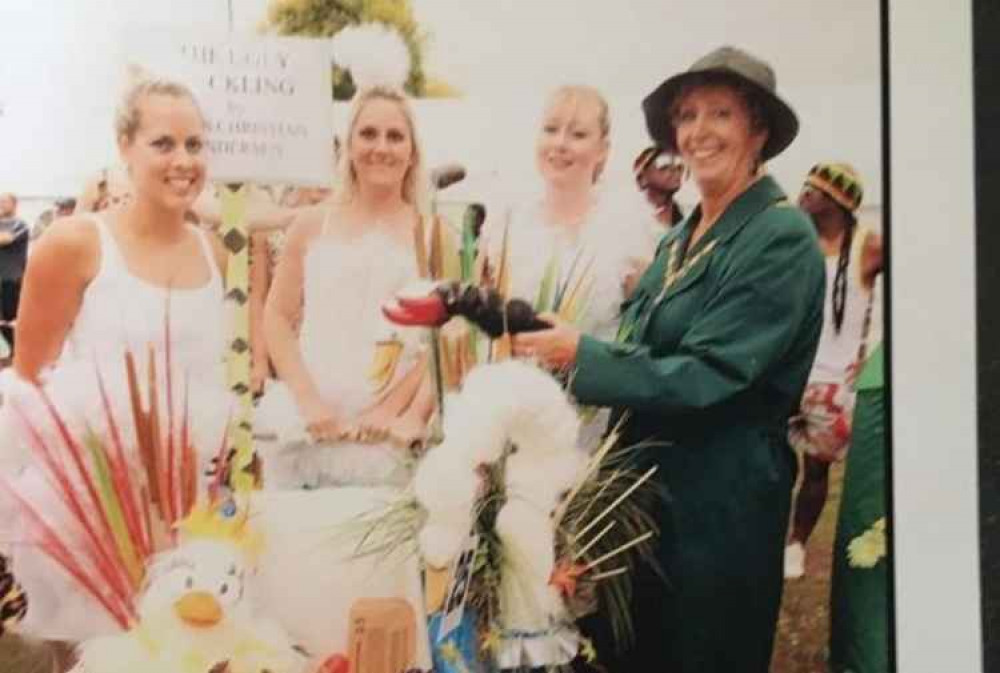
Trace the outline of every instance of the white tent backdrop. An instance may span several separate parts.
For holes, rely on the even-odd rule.
[[[465,91],[463,99],[420,102],[421,137],[431,161],[459,161],[470,166],[469,190],[477,172],[489,173],[508,191],[517,191],[535,178],[531,150],[545,94],[556,85],[569,82],[591,83],[606,93],[612,105],[613,147],[606,180],[610,183],[628,182],[632,158],[648,142],[638,104],[663,76],[682,69],[708,49],[723,43],[739,44],[770,60],[777,71],[780,90],[798,111],[802,124],[801,136],[770,168],[789,191],[794,191],[809,167],[820,159],[852,161],[865,178],[869,205],[881,202],[881,139],[877,1],[853,0],[830,7],[831,3],[764,0],[754,3],[672,3],[656,0],[621,3],[584,3],[555,0],[533,3],[459,3],[442,0],[413,0],[416,17],[430,34],[426,70]],[[47,196],[76,193],[87,176],[115,159],[111,119],[124,74],[123,35],[142,29],[226,33],[230,21],[225,1],[117,2],[110,0],[6,0],[0,8],[0,38],[17,58],[0,63],[0,145],[9,159],[0,164],[0,186],[27,195]],[[266,0],[233,0],[234,31],[242,35],[254,30],[265,12]]]

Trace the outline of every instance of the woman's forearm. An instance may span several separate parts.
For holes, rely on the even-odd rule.
[[[265,307],[263,336],[268,346],[268,352],[278,374],[278,378],[286,384],[294,400],[301,410],[322,400],[319,390],[305,363],[292,322],[288,317]]]

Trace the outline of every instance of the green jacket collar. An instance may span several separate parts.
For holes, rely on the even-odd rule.
[[[778,184],[771,176],[765,175],[753,184],[733,201],[719,219],[699,242],[699,247],[714,239],[722,244],[739,232],[750,219],[771,205],[788,198]],[[674,239],[687,239],[701,218],[701,204],[695,207],[682,224],[675,228],[664,237],[663,245],[669,245]]]

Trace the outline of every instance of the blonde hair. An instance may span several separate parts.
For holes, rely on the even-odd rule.
[[[411,162],[403,179],[402,188],[402,197],[405,202],[415,206],[422,216],[430,215],[430,196],[425,172],[423,152],[418,137],[414,117],[406,96],[397,89],[384,86],[374,86],[358,91],[353,100],[346,130],[344,136],[345,140],[343,150],[339,152],[339,158],[337,170],[338,176],[335,187],[335,201],[342,204],[347,203],[354,199],[358,192],[357,177],[350,158],[354,131],[361,113],[367,104],[374,100],[383,100],[396,103],[406,121],[411,140],[412,150]]]
[[[547,100],[545,110],[547,111],[558,103],[569,102],[590,101],[596,105],[598,114],[597,121],[601,139],[609,143],[611,129],[610,110],[607,100],[599,90],[592,86],[575,84],[561,86],[552,91]],[[596,166],[592,181],[597,182],[605,167],[606,159]]]
[[[124,138],[130,142],[134,139],[135,135],[141,124],[140,104],[146,97],[156,95],[189,99],[198,111],[200,117],[204,120],[204,116],[192,91],[185,85],[172,80],[157,78],[145,78],[135,82],[126,89],[115,115],[114,126],[116,138]]]

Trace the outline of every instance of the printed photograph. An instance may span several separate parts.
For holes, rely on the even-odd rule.
[[[0,8],[0,35],[16,57],[0,67],[0,368],[0,671],[90,673],[373,673],[517,671],[875,673],[894,671],[893,560],[887,280],[889,265],[883,69],[885,8],[877,0],[666,3],[662,1],[491,3],[447,0],[33,0],[12,0]]]

